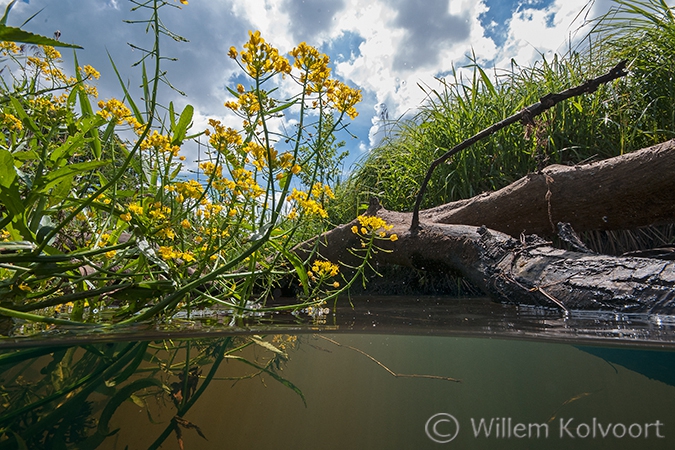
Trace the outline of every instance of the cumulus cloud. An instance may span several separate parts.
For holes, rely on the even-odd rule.
[[[231,45],[239,47],[247,40],[247,30],[258,30],[284,54],[302,40],[328,51],[334,62],[334,73],[348,83],[363,89],[364,101],[358,108],[361,114],[349,129],[362,139],[353,148],[366,149],[376,144],[391,121],[415,110],[426,97],[420,86],[438,87],[436,77],[446,75],[454,68],[460,71],[470,53],[486,66],[507,67],[511,57],[524,66],[543,56],[565,50],[564,44],[577,27],[571,23],[587,4],[587,0],[512,0],[508,6],[501,0],[284,0],[223,0],[218,1],[193,1],[180,9],[166,8],[163,19],[169,28],[191,41],[186,44],[165,39],[162,54],[178,58],[177,62],[166,62],[169,80],[188,94],[187,99],[164,87],[162,93],[163,102],[174,101],[179,109],[189,102],[196,107],[195,129],[204,129],[208,117],[214,117],[232,126],[236,125],[223,106],[223,101],[230,97],[224,87],[237,81],[238,67],[226,54]],[[111,70],[106,51],[110,53],[138,99],[139,71],[129,66],[143,55],[127,46],[127,42],[143,45],[150,42],[143,25],[124,24],[123,19],[139,19],[138,15],[130,12],[132,4],[125,0],[86,2],[79,0],[17,2],[10,16],[10,25],[17,25],[40,9],[45,9],[26,26],[31,31],[50,36],[57,30],[62,31],[61,40],[81,44],[86,48],[77,54],[81,64],[91,64],[103,73],[98,88],[104,98],[121,95],[119,85]],[[607,10],[610,0],[596,0],[589,8],[589,16],[593,17]],[[70,52],[64,51],[64,59],[71,58]],[[6,5],[9,0],[0,0],[0,5]],[[385,107],[388,120],[382,118]]]
[[[401,0],[393,5],[396,10],[396,17],[393,22],[394,26],[402,28],[405,32],[403,39],[403,44],[394,57],[393,68],[398,71],[407,70],[412,70],[416,67],[426,68],[435,66],[439,62],[441,53],[445,48],[465,43],[470,35],[470,22],[467,14],[471,11],[465,10],[456,15],[450,13],[448,0]]]
[[[304,41],[313,41],[319,34],[328,32],[333,26],[333,18],[345,8],[345,0],[333,0],[329,1],[321,0],[283,0],[283,7],[287,12],[289,18],[293,24],[290,28],[293,36],[297,42]]]

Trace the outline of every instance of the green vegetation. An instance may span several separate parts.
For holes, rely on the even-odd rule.
[[[329,207],[330,218],[339,224],[349,221],[365,208],[371,195],[377,196],[386,208],[410,212],[421,183],[431,162],[465,139],[534,103],[545,94],[562,91],[603,73],[623,59],[628,60],[629,76],[598,89],[595,93],[563,102],[537,119],[534,128],[509,127],[461,152],[436,170],[430,182],[422,207],[431,207],[504,187],[527,173],[549,164],[572,164],[619,155],[675,137],[675,87],[672,82],[675,76],[675,21],[672,8],[660,0],[619,0],[608,14],[591,22],[592,31],[582,45],[559,57],[545,58],[530,67],[521,67],[514,60],[508,69],[496,69],[491,73],[474,61],[461,71],[453,69],[452,76],[440,79],[440,88],[424,87],[427,99],[414,118],[397,123],[390,135],[360,162],[350,176],[336,191],[337,200]]]
[[[120,83],[123,99],[98,100],[94,83],[101,73],[75,60],[74,76],[68,76],[61,66],[61,55],[52,45],[17,46],[13,41],[0,42],[0,55],[5,65],[0,90],[0,314],[32,323],[37,331],[51,325],[129,324],[173,315],[176,311],[217,304],[232,312],[233,320],[271,309],[298,309],[319,305],[341,293],[355,281],[342,276],[336,263],[316,259],[313,254],[304,262],[290,251],[293,245],[327,229],[326,203],[333,197],[331,186],[340,157],[333,133],[357,114],[354,107],[361,99],[360,92],[330,77],[329,58],[303,42],[290,52],[290,61],[254,31],[241,50],[231,46],[228,56],[237,63],[251,84],[228,89],[233,97],[224,105],[241,118],[242,128],[234,130],[211,118],[208,129],[192,131],[193,107],[188,105],[181,112],[157,97],[159,83],[170,85],[162,65],[162,39],[185,40],[162,25],[161,10],[180,7],[174,1],[150,0],[135,3],[134,12],[148,16],[135,22],[148,27],[151,43],[133,48],[147,48],[137,65],[141,71],[143,103],[133,100],[113,62],[112,67]],[[199,166],[199,179],[185,177],[183,146],[204,134],[210,144]],[[290,280],[301,281],[295,305],[265,307],[274,290]],[[381,230],[371,228],[363,236],[365,256],[383,238]],[[278,97],[280,92],[296,92],[292,97]],[[288,122],[298,124],[290,130],[283,127]]]
[[[0,410],[0,447],[4,449],[73,448],[94,449],[118,439],[120,430],[113,425],[124,415],[125,405],[133,402],[134,408],[145,412],[140,420],[145,420],[145,440],[149,449],[160,448],[174,434],[179,448],[183,446],[183,433],[195,433],[206,439],[198,425],[184,418],[212,382],[225,380],[231,383],[263,376],[277,381],[297,393],[300,401],[305,402],[302,391],[279,374],[289,359],[289,352],[298,345],[296,336],[276,335],[266,339],[256,335],[245,337],[229,337],[207,340],[140,342],[94,343],[77,346],[45,346],[33,348],[6,350],[0,353],[0,375],[5,382]]]

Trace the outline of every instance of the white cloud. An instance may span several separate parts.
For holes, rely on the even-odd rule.
[[[260,30],[264,38],[286,53],[302,39],[317,47],[338,41],[348,32],[363,39],[357,47],[338,50],[344,53],[342,59],[330,54],[335,63],[335,73],[349,84],[362,88],[365,100],[359,109],[361,115],[350,129],[361,134],[360,138],[374,144],[383,123],[374,107],[385,103],[391,120],[417,108],[426,96],[418,85],[439,86],[433,76],[447,73],[465,63],[472,50],[480,63],[506,67],[512,57],[522,65],[528,65],[542,54],[548,55],[564,47],[565,41],[576,28],[570,23],[586,5],[588,0],[555,0],[545,8],[534,6],[542,2],[523,2],[507,22],[487,26],[505,27],[506,43],[498,48],[486,34],[479,16],[487,11],[485,0],[333,0],[223,0],[217,1],[194,1],[178,10],[167,8],[164,18],[169,28],[191,40],[186,44],[165,40],[164,55],[178,57],[178,62],[166,62],[169,80],[189,95],[186,99],[165,88],[163,102],[174,101],[179,109],[189,102],[195,106],[195,130],[204,130],[208,118],[213,117],[231,126],[237,125],[222,104],[231,97],[224,88],[240,71],[226,53],[230,46],[240,47],[247,39],[247,30]],[[140,84],[139,71],[129,66],[142,55],[128,48],[127,42],[141,43],[149,41],[143,26],[124,24],[122,19],[139,18],[129,11],[132,5],[126,0],[108,0],[100,2],[82,2],[78,0],[59,0],[58,4],[47,0],[32,0],[28,3],[18,2],[10,15],[10,24],[17,25],[41,8],[45,8],[28,26],[28,30],[49,36],[57,29],[62,32],[62,41],[84,44],[86,50],[77,54],[82,64],[92,64],[104,74],[98,86],[102,97],[120,96],[120,89],[107,59],[106,50],[112,54],[118,67],[133,89]],[[607,9],[609,0],[595,0],[591,17]],[[0,5],[6,5],[9,0],[0,0]]]

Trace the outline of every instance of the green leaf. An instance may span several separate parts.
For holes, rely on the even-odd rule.
[[[68,197],[73,187],[73,183],[74,175],[70,175],[64,177],[59,181],[55,185],[48,197],[48,206],[50,207],[55,206],[59,204]]]
[[[296,104],[296,101],[292,101],[279,106],[271,110],[266,113],[268,115],[274,114],[284,110]]]
[[[288,359],[288,354],[279,349],[272,344],[266,341],[262,340],[262,337],[254,334],[251,338],[253,342],[261,347],[270,351],[284,358],[284,359]]]
[[[12,7],[13,7],[17,0],[12,0],[7,6],[3,15],[1,19],[0,20],[0,25],[5,26],[8,18],[8,15]]]
[[[164,388],[163,384],[158,380],[154,378],[142,378],[131,383],[120,389],[110,400],[101,414],[96,432],[85,440],[79,443],[78,448],[84,449],[87,448],[96,448],[109,436],[114,433],[109,430],[109,423],[113,415],[120,406],[136,392],[140,390],[155,387]]]
[[[0,23],[0,41],[6,41],[26,43],[40,45],[47,45],[55,47],[63,47],[81,49],[84,48],[77,45],[64,43],[52,38],[34,34],[16,27],[10,27]],[[6,21],[6,16],[2,18]]]
[[[60,182],[60,178],[73,176],[79,173],[91,171],[92,170],[106,165],[112,162],[108,160],[104,160],[102,161],[88,161],[80,163],[71,164],[48,173],[42,180],[46,182],[39,190],[39,192],[43,192],[53,187],[56,183]]]
[[[43,136],[40,130],[32,119],[27,113],[19,101],[14,97],[10,97],[10,101],[15,112],[24,125],[28,127],[33,133],[40,137],[44,137]]]
[[[11,220],[15,223],[25,239],[28,239],[31,234],[27,229],[23,221],[24,219],[25,207],[20,194],[19,189],[16,171],[12,155],[7,149],[0,149],[0,202],[12,218]]]
[[[144,124],[145,122],[143,116],[138,108],[124,83],[118,70],[109,52],[108,56],[119,82],[122,89],[125,95],[125,99],[128,103],[136,119],[139,123]]]
[[[309,278],[303,262],[295,253],[293,253],[283,246],[278,244],[272,240],[268,242],[287,259],[293,266],[300,281],[304,291],[305,295],[309,295]]]
[[[80,103],[80,107],[83,118],[89,118],[95,116],[89,99],[89,95],[82,89],[75,89],[78,93],[78,99]],[[102,152],[100,137],[97,129],[90,129],[88,133],[89,137],[91,137],[92,149],[94,155],[96,159],[100,159]],[[79,64],[76,53],[74,52],[74,68],[77,81],[80,85],[83,81],[79,68]]]
[[[306,400],[302,392],[299,388],[289,381],[280,376],[275,372],[264,367],[254,363],[242,357],[237,356],[233,355],[226,355],[225,357],[229,359],[234,359],[251,366],[266,373],[279,382],[292,390],[301,397],[301,398],[306,408],[307,406]]]
[[[17,176],[16,170],[14,164],[14,159],[12,155],[8,150],[4,149],[0,149],[0,186],[8,188],[14,183]]]
[[[51,153],[49,157],[50,160],[58,165],[59,160],[63,158],[67,159],[78,149],[83,147],[84,143],[84,136],[80,133],[68,137],[68,139],[60,146],[53,151]]]
[[[180,145],[185,138],[188,129],[192,123],[194,109],[192,105],[187,105],[181,114],[178,122],[175,127],[173,131],[173,136],[172,145]]]

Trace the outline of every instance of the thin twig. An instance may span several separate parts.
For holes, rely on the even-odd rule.
[[[421,374],[402,374],[394,372],[382,363],[370,355],[363,351],[357,348],[347,345],[341,344],[334,340],[324,336],[320,335],[314,335],[328,341],[337,346],[347,348],[351,350],[355,351],[365,356],[388,372],[390,374],[395,377],[420,378],[436,379],[440,380],[456,382],[461,382],[461,380],[449,377]]]
[[[525,108],[521,111],[485,129],[454,147],[433,162],[427,172],[416,198],[410,229],[412,233],[419,229],[419,209],[428,184],[435,168],[457,153],[465,149],[484,138],[489,136],[511,124],[520,121],[527,125],[532,123],[532,119],[554,106],[558,103],[572,97],[594,92],[600,85],[626,75],[625,68],[627,61],[622,61],[606,74],[590,80],[582,84],[558,93],[551,93],[541,98],[540,101]]]

